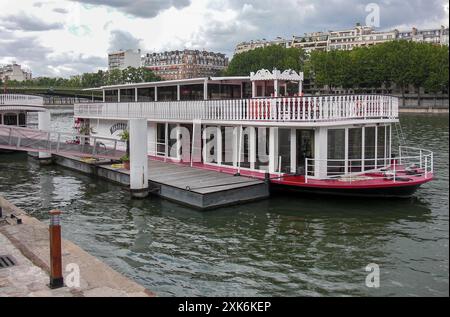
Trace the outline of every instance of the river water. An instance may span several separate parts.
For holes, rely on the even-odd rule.
[[[430,296],[449,296],[449,204],[448,171],[449,115],[419,115],[401,114],[401,122],[409,145],[428,148],[435,152],[436,180],[423,186],[414,198],[405,200],[379,200],[343,199],[297,196],[276,196],[264,201],[206,212],[200,212],[154,197],[140,201],[130,199],[128,192],[119,186],[55,166],[41,168],[24,154],[0,154],[0,194],[43,221],[48,221],[47,211],[54,208],[64,210],[63,235],[120,272],[162,296]],[[367,273],[365,269],[370,262],[380,266],[380,288],[368,288],[365,283]],[[54,114],[52,118],[54,129],[69,130],[73,119],[69,114]]]

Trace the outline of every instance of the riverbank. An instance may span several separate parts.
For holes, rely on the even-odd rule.
[[[449,114],[449,109],[447,108],[418,108],[400,107],[399,110],[400,113],[423,113],[442,114]]]
[[[10,255],[14,258],[16,265],[0,270],[0,297],[19,296],[53,296],[76,297],[143,297],[156,296],[153,293],[131,280],[120,274],[104,263],[86,252],[70,241],[63,239],[62,246],[63,273],[66,282],[69,278],[73,282],[73,267],[68,271],[63,270],[70,264],[79,268],[80,286],[68,287],[52,290],[47,287],[49,281],[50,263],[50,256],[48,226],[35,218],[30,216],[24,211],[0,196],[0,206],[3,211],[3,217],[0,221],[0,255]],[[62,220],[62,227],[64,232],[64,214]],[[17,218],[21,220],[21,225],[16,220]]]

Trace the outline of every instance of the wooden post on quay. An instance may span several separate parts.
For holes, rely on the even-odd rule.
[[[52,289],[60,288],[64,286],[63,276],[62,271],[62,261],[61,238],[61,232],[60,219],[61,211],[57,210],[50,211],[50,224],[49,228],[50,238],[50,282],[49,287]]]

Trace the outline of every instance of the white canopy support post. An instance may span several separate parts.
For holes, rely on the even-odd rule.
[[[240,175],[242,157],[242,145],[244,136],[243,135],[243,128],[241,124],[239,127],[239,141],[238,158],[238,170],[237,175]]]
[[[297,129],[295,128],[291,128],[290,135],[290,158],[291,168],[290,166],[291,173],[296,174],[297,172]]]
[[[269,173],[271,174],[275,174],[278,163],[278,128],[276,127],[270,127],[269,130]]]
[[[203,85],[204,85],[203,91],[204,99],[204,100],[208,100],[208,81],[206,78]]]
[[[51,117],[50,112],[51,111],[47,110],[46,111],[38,112],[38,129],[44,131],[50,131],[51,123]],[[52,159],[52,155],[50,153],[44,152],[39,152],[38,155],[39,162],[44,165],[46,165],[50,164]]]
[[[147,123],[147,119],[130,119],[129,124],[130,146],[130,190],[133,198],[143,198],[147,197],[149,192],[148,189],[149,186],[148,181],[148,144]]]
[[[276,78],[274,81],[274,97],[277,98],[279,93],[278,92],[279,88],[278,85],[278,81]]]

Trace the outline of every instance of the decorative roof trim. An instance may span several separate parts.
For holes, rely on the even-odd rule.
[[[256,72],[257,73],[251,72],[250,77],[251,81],[275,80],[298,81],[303,81],[304,77],[303,72],[297,73],[296,71],[289,69],[282,72],[276,69],[274,69],[271,73],[269,70],[265,69],[261,69]]]

